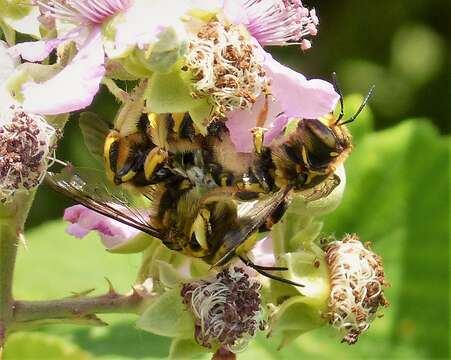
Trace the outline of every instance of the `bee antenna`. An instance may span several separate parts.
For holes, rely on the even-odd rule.
[[[372,94],[375,87],[375,85],[372,85],[369,90],[365,98],[356,112],[351,118],[341,123],[340,125],[344,125],[350,123],[354,121],[364,108],[369,100]]]
[[[278,276],[270,273],[265,270],[269,270],[277,271],[284,270],[288,270],[287,268],[283,267],[266,267],[258,265],[253,263],[250,259],[239,256],[241,260],[245,265],[250,267],[256,271],[260,274],[264,276],[280,282],[295,286],[302,287],[304,287],[304,285],[295,282]]]
[[[339,94],[340,108],[340,112],[338,118],[335,123],[336,124],[338,124],[341,119],[343,118],[344,114],[344,104],[343,95],[340,88],[337,77],[336,72],[333,72],[332,75],[332,83],[335,91]]]

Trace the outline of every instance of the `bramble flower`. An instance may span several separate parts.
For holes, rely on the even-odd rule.
[[[39,3],[47,17],[51,17],[65,26],[56,26],[59,36],[55,39],[44,40],[19,44],[12,48],[15,53],[20,55],[26,60],[33,61],[40,61],[49,55],[51,51],[61,44],[71,41],[76,43],[79,51],[69,64],[56,75],[48,80],[41,83],[28,82],[24,84],[22,90],[24,98],[23,106],[25,110],[48,115],[66,113],[84,108],[90,104],[94,96],[99,90],[100,83],[105,73],[104,60],[104,52],[101,34],[101,26],[112,16],[126,9],[129,4],[129,0],[93,0],[89,1],[73,0],[68,1],[48,0]],[[68,91],[60,91],[65,88]]]
[[[233,23],[245,26],[254,41],[254,53],[261,59],[263,68],[270,83],[270,90],[271,96],[260,95],[251,109],[237,109],[229,114],[226,124],[230,132],[232,140],[239,152],[252,152],[251,130],[256,126],[264,128],[269,131],[265,135],[265,144],[269,144],[282,130],[290,118],[318,118],[333,110],[339,97],[330,83],[317,79],[307,80],[305,76],[279,63],[260,46],[299,44],[303,50],[310,48],[311,44],[307,37],[316,35],[319,21],[314,10],[309,10],[303,6],[300,0],[241,0],[237,1],[225,0],[223,11],[225,18]]]
[[[384,274],[381,258],[362,244],[355,235],[348,235],[341,241],[337,241],[328,245],[326,249],[326,259],[330,270],[331,293],[329,300],[329,307],[328,316],[330,324],[344,334],[343,342],[354,344],[362,332],[366,331],[380,306],[389,306],[384,294],[384,289],[387,285]]]
[[[233,352],[237,352],[244,349],[252,337],[254,337],[258,329],[264,328],[265,324],[261,317],[261,300],[259,292],[261,285],[253,279],[240,267],[232,267],[217,274],[216,279],[210,281],[202,280],[184,284],[181,293],[184,302],[191,310],[195,319],[195,339],[203,346],[210,348],[223,347]]]
[[[297,44],[304,50],[311,48],[311,42],[305,37],[316,36],[319,20],[314,9],[309,10],[303,6],[301,0],[225,0],[224,5],[224,13],[229,20],[236,24],[241,24],[245,25],[250,34],[263,46],[279,46]]]
[[[8,110],[0,112],[0,202],[9,202],[17,192],[25,191],[29,191],[37,187],[42,181],[48,166],[48,158],[54,149],[56,137],[56,130],[45,121],[41,116],[34,114],[26,113],[22,108],[12,105]]]
[[[75,205],[66,209],[64,215],[64,220],[65,220],[71,223],[66,230],[69,234],[82,239],[85,236],[91,231],[97,231],[101,238],[102,242],[107,249],[112,249],[127,242],[136,236],[140,231],[123,224],[110,218],[93,211],[81,205]]]

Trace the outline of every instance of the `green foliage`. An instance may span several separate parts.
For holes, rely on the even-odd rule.
[[[347,163],[347,185],[343,202],[337,210],[324,218],[323,235],[334,234],[338,237],[350,232],[357,232],[363,241],[371,241],[376,252],[382,255],[388,279],[392,285],[387,294],[391,304],[382,319],[377,319],[355,346],[340,344],[339,337],[326,328],[307,333],[285,348],[277,352],[281,338],[267,339],[261,334],[244,353],[239,355],[239,359],[296,359],[300,357],[308,359],[391,358],[429,359],[447,357],[448,320],[448,260],[449,250],[447,237],[449,180],[447,169],[449,150],[449,140],[438,135],[434,127],[424,120],[410,120],[388,130],[371,132],[371,116],[362,116],[349,127],[356,132],[355,140],[356,146]],[[140,259],[138,255],[115,255],[106,252],[94,234],[80,241],[64,233],[64,224],[54,221],[27,233],[28,250],[20,249],[14,294],[20,299],[41,299],[65,296],[91,288],[105,291],[107,285],[102,277],[107,276],[119,291],[128,291],[138,269]],[[170,352],[176,358],[183,358],[183,352],[196,344],[173,343],[170,350],[170,339],[134,329],[135,316],[110,316],[101,317],[112,326],[92,329],[70,326],[49,327],[41,331],[80,347],[94,358],[107,359],[147,359],[166,358]],[[174,315],[183,319],[181,303],[164,302],[159,305],[172,307]],[[20,351],[28,351],[29,342],[24,342]],[[13,336],[11,352],[17,347]]]

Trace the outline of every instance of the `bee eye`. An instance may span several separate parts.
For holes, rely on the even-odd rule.
[[[337,145],[336,137],[334,133],[330,128],[325,125],[320,121],[316,119],[310,119],[308,120],[304,120],[304,129],[306,133],[305,140],[305,144],[312,148],[308,150],[323,151],[331,151],[328,149],[335,149]]]

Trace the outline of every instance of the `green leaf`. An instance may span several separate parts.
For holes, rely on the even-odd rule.
[[[8,340],[4,355],[5,360],[43,359],[54,360],[94,360],[94,357],[90,354],[82,350],[73,344],[58,337],[45,334],[33,333],[17,333],[9,337]]]
[[[194,336],[194,322],[192,316],[186,307],[182,302],[182,298],[180,294],[180,288],[178,287],[162,294],[157,300],[152,303],[146,311],[142,314],[137,323],[137,327],[146,331],[148,331],[158,335],[172,337],[179,337],[188,338]]]
[[[170,71],[172,67],[179,59],[183,54],[185,50],[186,44],[180,41],[175,30],[171,27],[170,27],[158,34],[159,41],[151,48],[149,59],[143,58],[143,60],[152,71],[166,73]],[[144,51],[140,53],[144,55]]]
[[[109,124],[103,120],[100,116],[92,112],[84,112],[80,114],[79,120],[79,124],[85,144],[88,150],[93,157],[98,160],[103,162],[103,152],[104,142],[107,135],[110,130]]]

